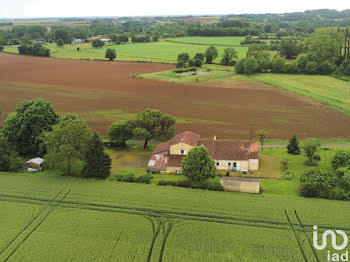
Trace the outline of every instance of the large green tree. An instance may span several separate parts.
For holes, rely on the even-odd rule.
[[[216,57],[218,57],[218,51],[216,47],[215,46],[211,46],[207,48],[204,55],[206,60],[207,65],[208,64],[212,64]]]
[[[296,134],[292,134],[294,135],[289,139],[289,144],[287,146],[287,150],[288,154],[291,154],[296,155],[300,154],[300,151],[299,142],[296,137]]]
[[[262,151],[263,151],[264,142],[268,135],[268,132],[264,130],[259,130],[258,135],[260,143],[261,141]]]
[[[20,157],[18,155],[11,145],[2,134],[0,131],[0,171],[13,171],[13,172],[17,171],[21,168],[23,164]]]
[[[107,58],[111,61],[115,59],[117,56],[116,50],[114,49],[109,48],[106,50],[105,57],[106,58]]]
[[[45,156],[46,162],[49,167],[55,169],[63,169],[67,175],[72,175],[72,166],[73,162],[79,160],[84,161],[86,153],[88,149],[89,142],[91,141],[92,133],[85,122],[85,121],[79,118],[75,118],[69,117],[64,120],[60,121],[60,123],[54,126],[52,131],[44,133],[42,137],[43,142],[47,149],[47,153]]]
[[[83,173],[86,177],[107,178],[110,174],[111,164],[111,159],[108,154],[104,152],[104,148],[103,143],[97,133],[94,134],[91,140],[88,144],[87,150],[85,154],[85,161]]]
[[[4,130],[3,129],[4,134],[7,139],[21,155],[40,155],[40,144],[41,142],[39,138],[44,131],[51,131],[53,126],[58,123],[59,118],[57,112],[48,101],[39,98],[34,100],[24,101],[17,107],[15,112],[10,114],[5,121]]]
[[[309,138],[305,140],[301,143],[301,147],[303,150],[305,155],[307,156],[310,163],[314,163],[314,156],[320,146],[320,142],[318,139],[314,138]]]
[[[182,163],[182,174],[188,177],[192,182],[198,182],[211,177],[215,177],[216,173],[216,170],[214,162],[210,157],[207,149],[203,146],[199,146],[193,148],[189,150],[188,154],[183,158]]]
[[[120,146],[126,146],[126,141],[132,138],[133,134],[132,135],[132,130],[129,122],[127,121],[119,121],[115,122],[110,126],[108,131],[108,135],[112,143],[114,143]]]
[[[221,62],[222,65],[226,65],[228,66],[230,65],[234,65],[235,61],[238,57],[237,52],[234,48],[226,48],[224,51]]]
[[[306,171],[301,175],[300,180],[301,183],[300,188],[300,194],[305,197],[314,198],[329,198],[331,190],[336,186],[337,179],[336,175],[330,172],[324,172],[318,169],[311,169]]]
[[[254,57],[249,57],[245,59],[243,63],[244,73],[244,74],[249,75],[250,75],[258,71],[259,67],[259,65],[256,58]]]
[[[343,39],[344,39],[343,33],[338,31],[333,28],[321,28],[323,29],[318,29],[313,33],[310,36],[306,41],[306,49],[311,61],[318,62],[316,63],[329,62],[335,64],[339,59],[341,55]]]
[[[95,48],[100,48],[104,46],[105,44],[102,40],[98,39],[94,39],[91,43],[91,45]]]
[[[174,133],[175,129],[175,119],[171,116],[163,113],[158,110],[146,109],[146,110],[137,114],[135,118],[129,121],[130,125],[132,129],[133,136],[137,138],[144,139],[144,148],[146,148],[150,139],[158,138],[159,139],[168,139],[172,137]]]

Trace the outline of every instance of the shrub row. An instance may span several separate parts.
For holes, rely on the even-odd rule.
[[[188,188],[197,189],[207,190],[218,191],[224,191],[224,189],[222,186],[219,182],[210,182],[205,180],[197,183],[189,181],[190,180],[184,181],[170,181],[160,180],[158,183],[158,185],[163,186],[171,186]]]
[[[198,69],[195,67],[188,67],[186,68],[178,68],[173,71],[176,73],[181,73],[193,71],[195,71]]]
[[[134,183],[150,184],[150,183],[153,178],[154,177],[149,174],[145,174],[141,176],[136,178],[134,174],[132,173],[129,174],[124,176],[120,174],[116,175],[115,179],[118,181]]]

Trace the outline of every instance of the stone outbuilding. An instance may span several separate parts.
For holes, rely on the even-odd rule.
[[[228,177],[224,176],[226,177],[221,177],[221,184],[225,190],[226,191],[238,192],[251,193],[256,193],[256,194],[260,193],[260,179],[250,178],[232,177]]]

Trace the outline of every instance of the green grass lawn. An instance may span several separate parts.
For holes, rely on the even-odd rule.
[[[251,172],[245,176],[253,177],[257,177],[261,178],[261,184],[265,189],[263,194],[271,195],[299,196],[299,178],[304,171],[312,168],[303,164],[307,158],[303,154],[297,155],[292,155],[288,154],[285,147],[265,147],[262,153],[260,149],[260,166],[258,171]],[[131,173],[138,177],[144,174],[149,160],[154,147],[153,145],[145,151],[140,145],[129,145],[124,149],[107,149],[112,159],[112,173],[110,179],[114,180],[116,175],[127,175]],[[350,151],[350,147],[321,147],[317,153],[321,158],[318,168],[327,171],[332,171],[331,160],[337,150],[342,149]],[[175,181],[180,181],[187,180],[186,176],[171,174],[152,174],[153,178],[151,183],[156,185],[160,180]],[[283,178],[283,173],[280,168],[280,161],[287,158],[289,162],[289,171],[292,177],[289,181]],[[240,174],[236,172],[230,172],[230,176],[239,176]],[[221,177],[217,176],[213,181],[219,182]],[[225,175],[227,171],[219,171],[218,174]]]
[[[51,57],[59,58],[80,59],[88,59],[93,60],[98,59],[105,60],[105,53],[107,48],[111,48],[116,49],[117,55],[117,60],[122,61],[141,61],[152,62],[175,63],[177,59],[178,54],[182,52],[186,52],[193,56],[198,52],[204,52],[208,46],[204,45],[197,45],[167,42],[163,41],[164,42],[138,43],[131,43],[118,45],[108,44],[101,48],[93,48],[90,43],[86,44],[66,45],[60,48],[55,44],[50,44],[46,46],[51,50]],[[247,50],[247,47],[240,47],[236,49],[240,57],[244,57]],[[213,62],[219,62],[225,48],[224,46],[218,46],[219,57]],[[18,53],[17,47],[10,47],[6,46],[4,50],[5,52]],[[77,51],[78,46],[81,51]]]
[[[347,114],[350,115],[350,83],[330,76],[312,75],[303,75],[281,74],[258,74],[247,77],[248,76],[237,75],[234,77],[239,79],[256,81],[274,85],[301,95],[315,100],[330,106]]]
[[[229,79],[235,76],[234,67],[218,65],[214,64],[209,65],[205,63],[202,68],[198,68],[197,73],[191,72],[194,73],[190,75],[181,73],[175,73],[174,70],[170,70],[145,74],[136,75],[133,77],[163,81],[177,83],[185,84],[189,84],[193,83],[200,82]]]
[[[44,173],[32,174],[10,173],[0,173],[0,201],[1,205],[0,220],[0,261],[147,261],[147,257],[151,256],[151,261],[263,261],[267,262],[280,261],[304,261],[292,230],[287,221],[284,210],[288,213],[295,228],[300,231],[300,227],[294,215],[296,209],[307,233],[301,237],[312,237],[312,226],[316,224],[321,230],[332,229],[341,229],[350,234],[350,203],[346,202],[262,194],[254,195],[239,193],[218,192],[118,182],[114,181],[65,177]],[[304,240],[301,246],[309,261],[313,261],[312,250]],[[326,259],[327,251],[317,251],[322,261]],[[152,224],[161,231],[157,236],[152,233]],[[170,232],[167,239],[162,230]]]

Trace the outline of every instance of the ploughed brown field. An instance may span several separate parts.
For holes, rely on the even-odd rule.
[[[0,53],[0,107],[4,113],[2,121],[10,111],[14,111],[16,107],[21,101],[39,97],[49,100],[60,113],[69,112],[75,112],[85,118],[89,125],[102,134],[106,134],[107,129],[111,122],[125,119],[135,113],[148,108],[158,109],[177,118],[177,132],[188,130],[198,133],[203,137],[211,137],[215,135],[220,138],[250,139],[250,124],[252,119],[254,126],[255,135],[260,128],[269,131],[269,138],[278,139],[287,139],[294,131],[301,137],[342,138],[350,138],[350,117],[322,104],[269,85],[258,83],[233,80],[201,83],[194,85],[184,85],[141,79],[132,78],[132,74],[153,72],[171,69],[173,66],[164,64],[69,60],[23,56]]]

